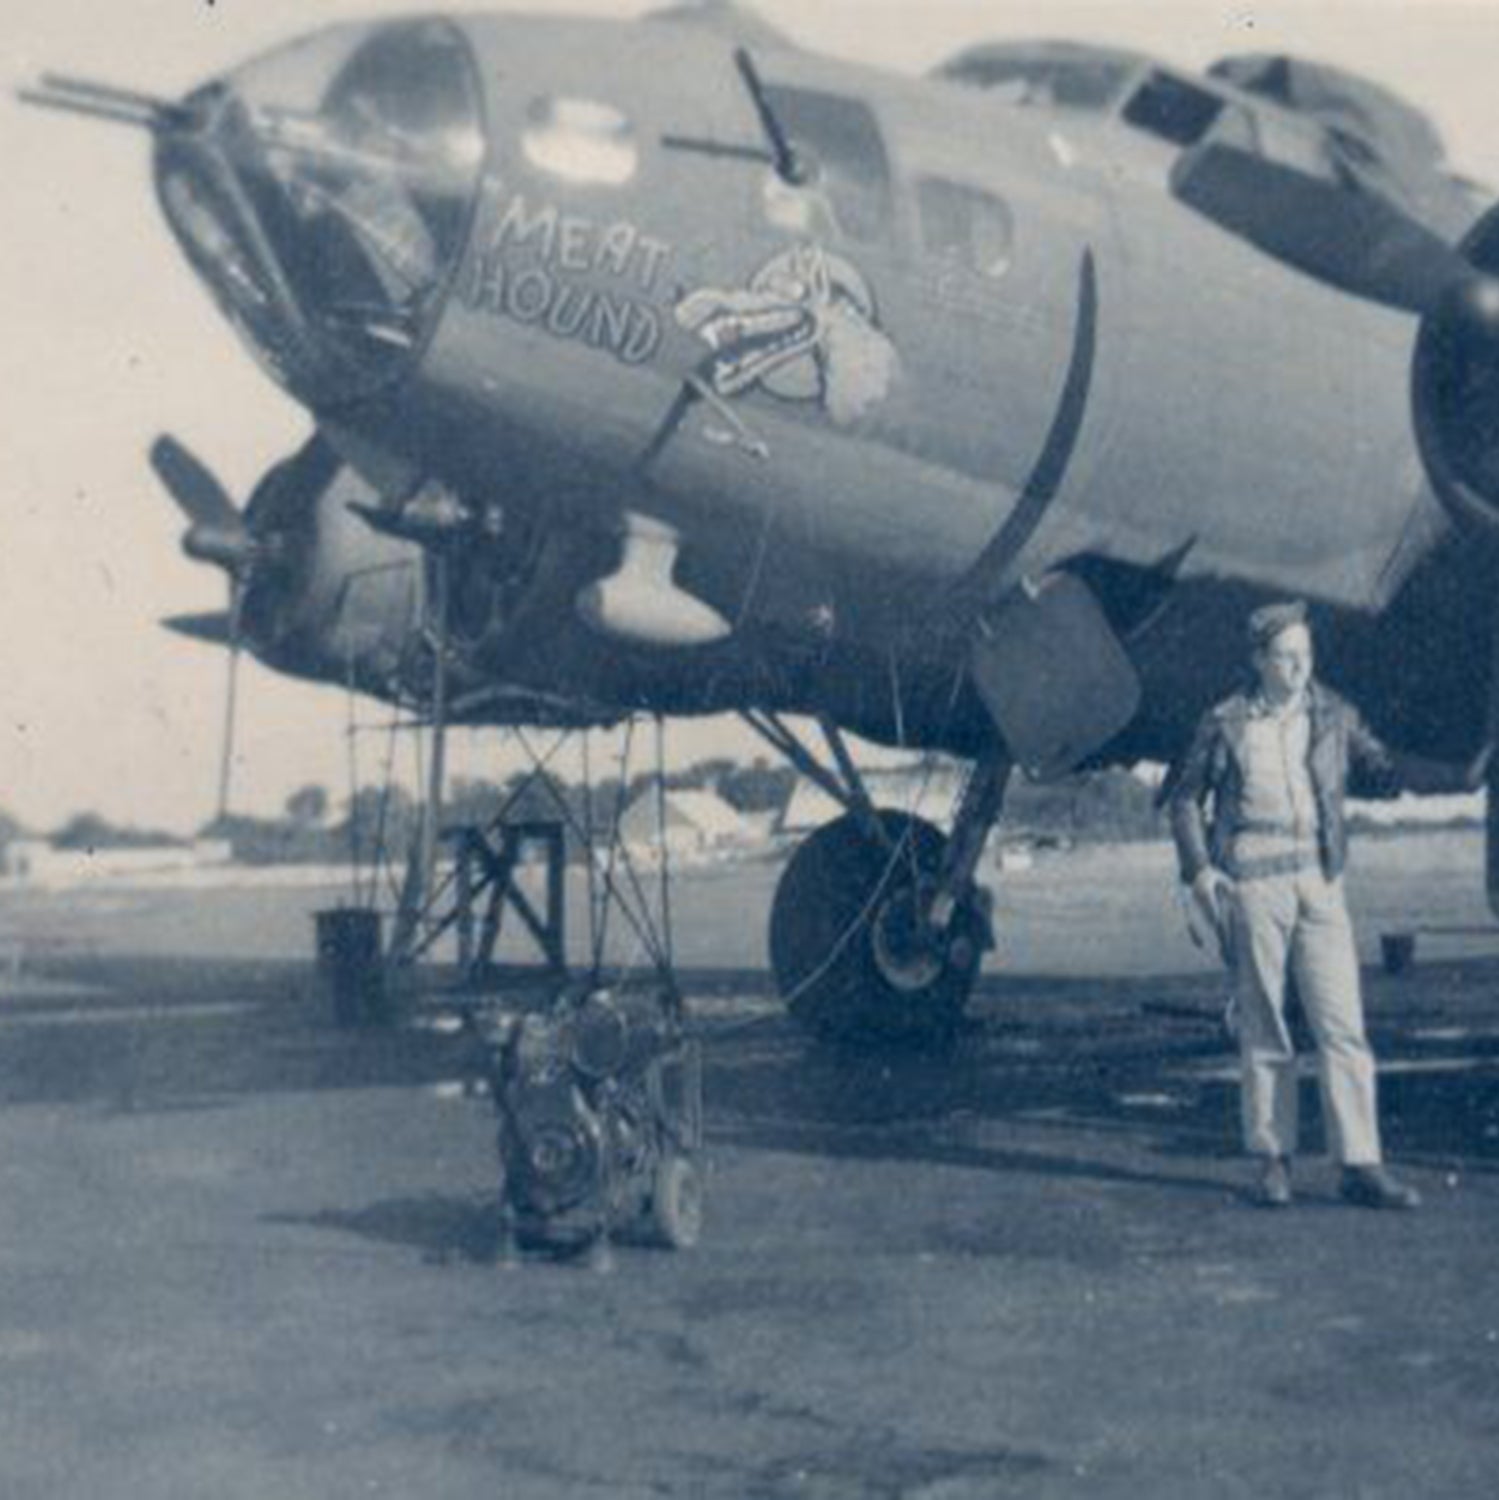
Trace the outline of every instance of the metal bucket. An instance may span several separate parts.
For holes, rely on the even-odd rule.
[[[317,972],[327,994],[331,998],[334,1022],[342,1028],[385,1023],[390,1017],[382,950],[381,915],[374,910],[343,908],[315,913]]]

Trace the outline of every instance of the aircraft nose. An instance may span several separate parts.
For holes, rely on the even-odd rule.
[[[269,54],[187,99],[188,126],[158,136],[156,175],[161,206],[184,251],[256,356],[292,393],[316,407],[346,403],[393,383],[419,359],[464,246],[485,157],[479,82],[463,33],[443,20],[336,28]]]

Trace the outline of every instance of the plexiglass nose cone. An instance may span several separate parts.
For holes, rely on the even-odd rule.
[[[424,21],[336,28],[267,55],[188,99],[197,125],[162,136],[157,155],[158,192],[168,221],[188,256],[255,355],[292,392],[316,407],[338,406],[390,385],[418,361],[464,248],[486,154],[478,79],[467,43],[446,21]]]

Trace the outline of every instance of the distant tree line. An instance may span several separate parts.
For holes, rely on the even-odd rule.
[[[1085,773],[1052,783],[1032,783],[1017,777],[1007,799],[1004,825],[1007,832],[1067,839],[1074,842],[1135,842],[1163,837],[1166,827],[1164,813],[1157,807],[1155,791],[1129,772],[1117,769]]]
[[[226,816],[205,824],[197,837],[228,841],[235,860],[253,865],[370,862],[381,852],[402,858],[419,832],[420,805],[400,786],[361,788],[334,817],[334,802],[325,788],[308,784],[287,797],[281,817]],[[1091,772],[1042,786],[1017,777],[1009,794],[1004,823],[1007,833],[1085,842],[1128,842],[1164,837],[1166,826],[1152,789],[1127,771]],[[627,806],[656,785],[652,772],[627,778],[607,777],[586,788],[520,773],[502,782],[460,777],[451,781],[444,811],[444,827],[489,826],[502,817],[511,822],[563,819],[570,852],[577,857],[589,826],[601,838]],[[785,807],[798,778],[795,770],[759,759],[747,767],[725,758],[708,759],[665,776],[666,790],[711,790],[744,815],[771,814]],[[134,848],[189,841],[153,830],[115,824],[94,811],[71,817],[51,841],[67,849]],[[0,810],[0,848],[27,833],[17,819]],[[1354,814],[1353,829],[1387,834],[1391,827]],[[1444,826],[1461,826],[1473,820],[1459,817]]]
[[[233,814],[211,820],[198,831],[197,838],[226,841],[237,861],[253,865],[370,862],[381,852],[402,858],[420,831],[420,806],[400,785],[361,787],[334,817],[334,802],[325,788],[309,784],[289,795],[278,818]],[[559,819],[565,823],[570,853],[579,854],[588,829],[601,838],[626,808],[655,787],[654,773],[643,772],[628,778],[604,777],[589,788],[519,773],[503,781],[458,777],[450,782],[444,809],[444,828]],[[1007,826],[1026,832],[1080,839],[1152,838],[1162,830],[1150,790],[1128,774],[1108,771],[1041,788],[1017,781],[1007,816]],[[798,778],[795,770],[758,759],[748,766],[716,757],[667,774],[666,791],[699,790],[714,792],[744,816],[775,814],[787,804]],[[185,844],[188,840],[154,830],[118,824],[93,811],[71,817],[51,840],[58,847],[81,850]],[[24,830],[0,811],[0,846]]]
[[[403,857],[420,830],[420,808],[415,798],[400,785],[363,787],[344,803],[341,816],[334,817],[334,803],[325,787],[309,784],[292,793],[278,818],[229,813],[201,826],[195,838],[228,842],[235,860],[250,865],[340,863],[353,858],[367,864],[382,852]],[[654,773],[642,772],[624,780],[609,776],[586,788],[519,773],[502,782],[458,777],[450,782],[444,808],[444,827],[489,826],[503,815],[508,821],[564,820],[570,848],[576,854],[590,825],[600,834],[611,827],[622,811],[655,786]],[[664,777],[667,790],[713,790],[744,815],[771,812],[783,807],[796,781],[796,772],[760,759],[746,767],[724,757],[703,761]],[[117,823],[90,810],[73,816],[51,838],[56,847],[76,850],[133,848],[185,844],[192,841],[162,831]],[[25,832],[17,821],[0,811],[0,847]]]
[[[55,848],[82,851],[105,848],[121,849],[153,847],[183,842],[172,835],[156,830],[131,826],[119,827],[95,812],[84,812],[71,817],[50,839]]]

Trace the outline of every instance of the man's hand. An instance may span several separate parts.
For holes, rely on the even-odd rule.
[[[1193,881],[1192,890],[1194,898],[1203,912],[1217,929],[1222,930],[1227,920],[1227,903],[1231,901],[1235,893],[1234,883],[1222,870],[1210,866],[1203,869]]]
[[[1195,945],[1200,948],[1215,947],[1226,966],[1233,968],[1233,937],[1230,904],[1235,892],[1235,885],[1223,871],[1210,867],[1201,871],[1191,884],[1186,913],[1189,932]]]

